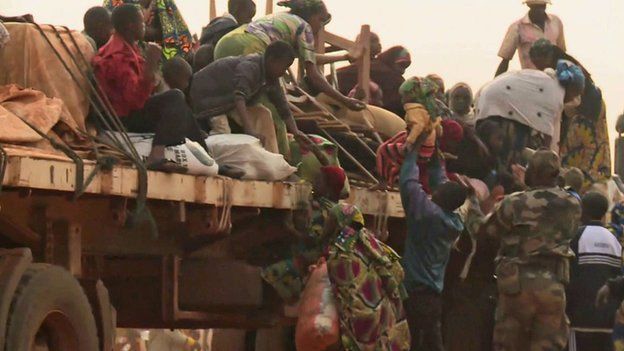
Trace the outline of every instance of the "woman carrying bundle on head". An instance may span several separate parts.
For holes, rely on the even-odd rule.
[[[595,84],[589,72],[574,58],[547,40],[541,39],[534,43],[530,51],[530,57],[534,64],[539,70],[556,69],[559,62],[563,61],[580,67],[585,78],[585,86],[579,98],[565,104],[561,130],[560,149],[563,167],[570,168],[575,167],[583,170],[587,182],[595,183],[611,177],[611,159],[606,110],[606,106],[602,97],[602,92]]]
[[[484,86],[478,94],[475,105],[477,125],[485,119],[498,121],[506,134],[505,144],[499,157],[503,164],[508,167],[515,163],[522,163],[521,156],[526,147],[536,148],[545,147],[559,153],[560,146],[561,122],[565,104],[574,101],[583,91],[585,87],[585,77],[581,68],[567,61],[559,61],[555,71],[551,69],[546,72],[532,69],[527,69],[503,74]],[[530,140],[535,134],[539,135],[539,141]]]

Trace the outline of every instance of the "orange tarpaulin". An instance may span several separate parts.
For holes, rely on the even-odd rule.
[[[41,92],[30,89],[23,89],[16,85],[0,86],[0,126],[0,141],[4,142],[23,143],[32,143],[40,141],[43,138],[22,121],[24,119],[44,133],[49,133],[54,126],[61,120],[71,129],[77,129],[76,123],[66,115],[62,117],[65,108],[63,102],[59,99],[54,99],[48,98]]]
[[[6,23],[11,39],[4,48],[0,49],[0,86],[12,84],[35,89],[44,93],[47,97],[61,99],[64,103],[65,112],[61,114],[74,120],[77,127],[81,130],[86,130],[85,122],[89,109],[88,97],[82,91],[88,92],[88,82],[80,72],[56,36],[51,27],[46,25],[42,26],[46,34],[78,79],[82,88],[77,85],[66,70],[51,48],[33,24]],[[79,48],[77,49],[65,29],[57,27],[66,44],[78,59],[78,49],[84,54],[89,62],[94,54],[92,47],[82,34],[73,32]],[[81,69],[86,69],[83,63]]]

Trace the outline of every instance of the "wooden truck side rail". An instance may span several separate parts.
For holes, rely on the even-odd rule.
[[[200,204],[218,206],[249,207],[283,209],[299,209],[304,208],[311,190],[308,184],[300,183],[253,181],[236,180],[223,177],[209,177],[157,172],[148,172],[148,199]],[[73,192],[76,187],[74,175],[77,169],[72,161],[58,156],[47,158],[18,151],[7,149],[8,157],[7,167],[2,185],[8,187],[68,192]],[[98,172],[86,189],[87,194],[109,195],[130,198],[136,197],[138,185],[138,174],[135,168],[123,166],[115,166],[111,172]],[[367,215],[394,217],[402,218],[404,214],[398,193],[373,191],[364,188],[352,187],[351,196],[347,201],[356,205]],[[85,161],[84,170],[86,178],[96,166],[94,162]]]

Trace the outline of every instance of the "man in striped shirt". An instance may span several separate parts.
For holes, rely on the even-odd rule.
[[[590,192],[582,198],[582,222],[584,226],[580,227],[577,237],[573,240],[571,247],[576,256],[571,265],[571,280],[567,290],[568,300],[567,310],[571,323],[570,351],[581,351],[586,350],[599,351],[611,349],[611,333],[614,321],[615,312],[618,306],[617,301],[612,300],[604,306],[596,307],[594,301],[597,292],[607,280],[617,277],[621,273],[622,265],[622,248],[616,237],[605,228],[604,219],[609,207],[607,198],[602,194],[595,192]]]

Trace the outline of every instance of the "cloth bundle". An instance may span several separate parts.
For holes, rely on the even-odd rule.
[[[45,34],[62,57],[63,61],[69,64],[69,68],[78,81],[79,85],[75,82],[35,26],[31,24],[17,23],[4,23],[12,38],[0,52],[0,85],[16,84],[41,91],[47,97],[60,99],[64,103],[62,115],[68,125],[73,126],[82,131],[86,131],[86,118],[89,111],[89,97],[84,93],[89,91],[87,78],[79,71],[88,69],[82,62],[79,69],[74,63],[53,30],[51,26],[42,26]],[[80,51],[89,63],[94,54],[92,46],[81,33],[73,32],[69,33],[64,29],[59,27],[60,36],[80,63]],[[74,39],[78,46],[74,45]],[[70,144],[69,140],[64,140]]]
[[[427,130],[431,130],[430,134],[423,144],[420,152],[420,156],[425,157],[431,157],[435,150],[435,141],[439,134],[434,127],[432,119],[430,115],[423,105],[416,103],[408,103],[404,105],[406,112],[405,119],[409,133],[406,140],[408,143],[413,144],[420,135]]]
[[[299,316],[296,328],[296,336],[295,334],[296,347],[298,351],[323,351],[340,341],[340,329],[338,313],[327,268],[327,263],[324,261],[317,266],[313,270],[302,294],[301,303],[299,307]]]
[[[208,137],[206,141],[209,151],[219,165],[226,166],[243,170],[245,174],[241,179],[248,180],[279,181],[284,180],[296,172],[297,168],[290,166],[286,161],[282,155],[269,152],[262,147],[260,140],[252,136],[244,134],[222,134]]]
[[[42,132],[49,135],[56,125],[63,126],[62,131],[66,134],[73,134],[74,138],[78,136],[78,127],[75,121],[68,115],[63,101],[57,98],[49,98],[43,93],[39,91],[31,89],[26,89],[14,84],[10,85],[0,86],[0,126],[0,141],[10,143],[19,143],[19,144],[40,142],[43,138],[22,121],[22,118]]]
[[[387,185],[391,187],[395,184],[398,178],[402,164],[403,164],[405,143],[408,135],[407,132],[401,132],[385,142],[378,148],[376,162],[377,160],[377,173],[385,180]]]

